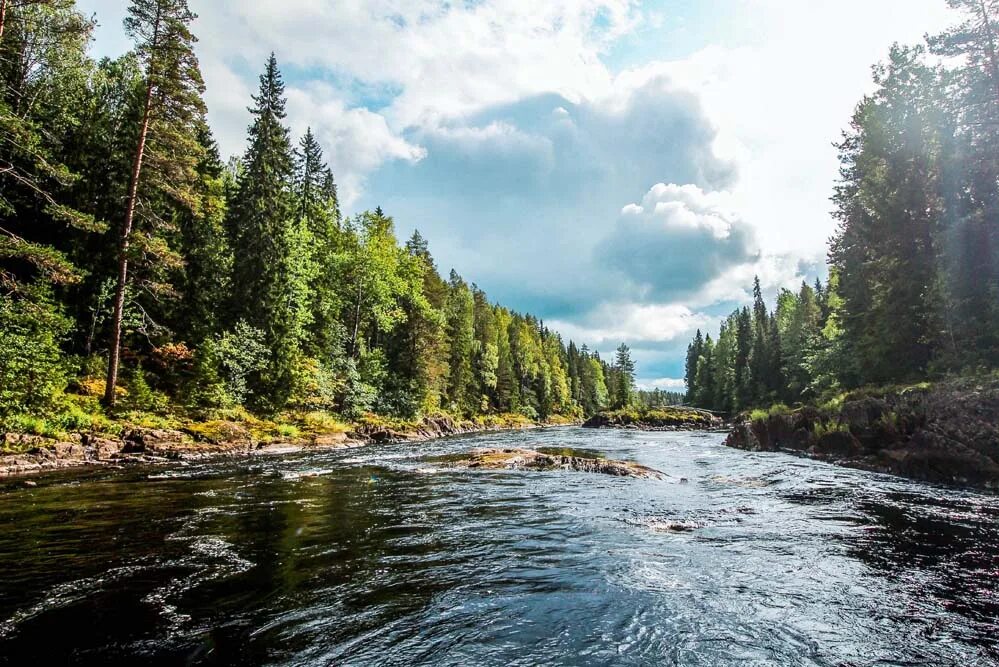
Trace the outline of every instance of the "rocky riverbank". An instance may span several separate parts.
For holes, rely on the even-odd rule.
[[[676,407],[640,411],[632,409],[625,409],[598,413],[584,423],[583,428],[613,428],[652,431],[681,431],[717,429],[724,427],[724,421],[719,417],[708,412],[691,408]]]
[[[244,456],[346,447],[356,447],[371,443],[420,441],[479,432],[541,428],[557,425],[529,422],[492,424],[437,417],[398,427],[369,423],[354,424],[350,430],[312,434],[304,437],[259,440],[246,425],[238,422],[214,422],[208,430],[203,423],[180,429],[127,428],[119,436],[85,433],[69,433],[64,439],[47,438],[39,435],[8,433],[0,435],[0,478],[17,476],[85,466],[119,466],[224,457]]]
[[[781,451],[801,454],[847,466],[902,476],[925,481],[997,490],[999,486],[999,380],[974,380],[964,379],[906,388],[855,393],[824,407],[807,406],[791,411],[776,410],[764,417],[745,418],[735,425],[726,442],[728,446],[755,451]]]

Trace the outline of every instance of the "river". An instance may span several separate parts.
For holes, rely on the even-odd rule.
[[[785,456],[727,449],[721,435],[594,431],[572,428],[458,438],[414,445],[395,445],[115,471],[99,469],[39,477],[35,488],[14,480],[0,484],[0,665],[514,665],[999,665],[999,499]],[[436,467],[421,458],[488,446],[571,447],[647,464],[671,475],[665,482],[573,473],[463,471]]]

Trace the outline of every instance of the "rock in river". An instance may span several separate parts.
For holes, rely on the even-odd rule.
[[[517,448],[505,449],[483,449],[479,448],[467,453],[438,459],[439,462],[451,467],[468,469],[553,471],[560,470],[605,474],[615,476],[655,479],[663,479],[667,476],[661,472],[633,462],[619,461],[596,457],[572,455],[571,453],[551,453],[534,450]]]

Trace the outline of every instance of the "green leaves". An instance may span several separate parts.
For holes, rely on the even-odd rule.
[[[11,295],[0,295],[0,418],[6,418],[14,414],[43,410],[52,404],[66,385],[68,368],[60,349],[60,343],[71,326],[71,321],[60,312],[47,287],[26,288],[26,293]]]
[[[129,405],[144,410],[184,409],[198,415],[248,406],[266,414],[284,410],[335,411],[354,418],[369,410],[412,417],[449,410],[469,416],[515,411],[538,418],[606,408],[608,367],[596,355],[570,347],[535,318],[490,303],[485,293],[453,274],[449,283],[440,277],[426,241],[417,233],[400,247],[393,219],[379,209],[342,220],[336,184],[317,136],[309,129],[293,151],[286,120],[284,84],[274,55],[267,60],[253,104],[246,152],[241,159],[223,167],[205,118],[202,81],[189,25],[194,17],[184,0],[131,0],[126,26],[136,50],[116,60],[90,61],[84,52],[90,24],[74,12],[71,0],[53,0],[20,10],[0,43],[1,51],[35,35],[58,36],[21,91],[0,96],[0,168],[4,186],[0,191],[0,355],[0,409],[39,409],[57,399],[67,377],[61,361],[70,350],[95,357],[117,324],[122,325]],[[148,130],[134,197],[129,188],[146,116]],[[134,203],[133,226],[122,225],[124,200]],[[38,105],[14,108],[11,96],[34,98]],[[4,85],[20,79],[6,69],[9,59],[0,61]],[[163,350],[184,351],[168,368]],[[89,369],[86,387],[94,387],[101,369]],[[116,260],[127,260],[125,281]],[[35,284],[55,283],[57,292]],[[58,32],[75,25],[79,32]]]

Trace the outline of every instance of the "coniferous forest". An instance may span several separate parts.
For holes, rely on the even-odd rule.
[[[352,419],[370,413],[407,419],[444,413],[459,417],[512,413],[533,421],[576,417],[633,402],[634,365],[625,346],[609,365],[597,353],[564,340],[537,319],[491,303],[485,293],[453,271],[442,278],[426,240],[417,232],[401,244],[389,213],[378,210],[342,216],[335,178],[314,135],[290,136],[279,60],[273,56],[263,65],[243,155],[225,162],[207,124],[204,91],[187,0],[132,0],[125,26],[135,48],[124,57],[94,61],[86,53],[94,25],[68,0],[4,0],[0,23],[0,419],[9,430],[85,428],[106,413],[187,414],[202,418],[247,410],[254,414],[321,413]]]
[[[686,361],[687,399],[695,405],[727,412],[782,403],[793,405],[863,386],[881,386],[949,376],[983,374],[999,365],[999,153],[999,6],[974,0],[948,0],[962,19],[957,26],[914,47],[895,45],[887,62],[874,67],[875,91],[860,102],[839,145],[841,176],[833,199],[839,227],[830,243],[828,281],[801,285],[797,291],[780,290],[774,308],[766,305],[757,279],[753,306],[736,310],[724,321],[716,338],[699,331],[689,347]]]

